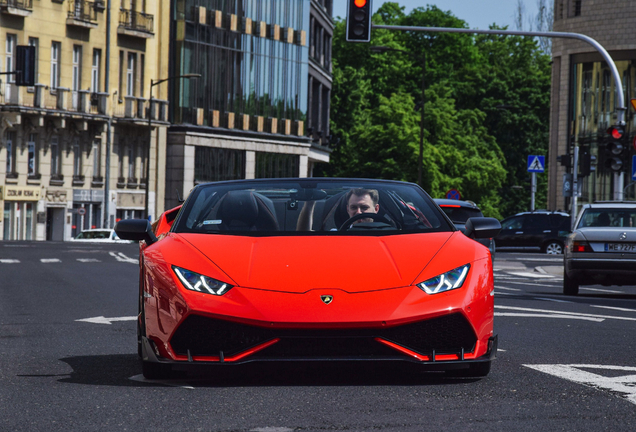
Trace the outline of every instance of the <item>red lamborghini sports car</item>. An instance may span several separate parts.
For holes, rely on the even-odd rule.
[[[443,370],[455,375],[486,376],[496,353],[497,339],[493,331],[494,285],[490,251],[473,238],[491,238],[501,229],[497,219],[479,217],[468,220],[463,234],[418,185],[403,182],[354,179],[296,178],[230,181],[196,185],[183,205],[164,213],[152,227],[147,220],[122,220],[114,227],[120,238],[140,241],[140,266],[138,340],[144,375],[148,378],[168,377],[173,369],[186,369],[200,365],[233,365],[241,363],[275,361],[380,361],[409,362],[421,365],[423,370]]]

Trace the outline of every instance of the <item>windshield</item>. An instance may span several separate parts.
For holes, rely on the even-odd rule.
[[[387,235],[399,233],[449,231],[453,230],[431,199],[415,184],[385,181],[326,179],[291,179],[287,180],[261,180],[212,183],[198,186],[193,190],[173,226],[172,231],[180,233],[230,234],[241,235],[321,235],[356,234]]]
[[[636,209],[616,208],[589,208],[584,211],[577,228],[592,227],[636,227]]]

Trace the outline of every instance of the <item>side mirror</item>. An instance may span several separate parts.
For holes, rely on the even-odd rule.
[[[473,217],[475,218],[470,218],[466,221],[464,234],[471,238],[491,238],[496,236],[501,229],[501,225],[498,219],[486,217]]]
[[[119,238],[125,240],[141,241],[145,240],[148,246],[154,243],[158,240],[153,231],[150,222],[145,219],[125,219],[116,223],[114,229]]]

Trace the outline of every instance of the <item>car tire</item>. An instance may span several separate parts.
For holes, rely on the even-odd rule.
[[[543,248],[543,252],[547,254],[563,254],[563,245],[561,242],[557,241],[551,241],[547,243],[546,243]]]
[[[473,363],[466,369],[460,369],[448,370],[445,372],[447,376],[452,377],[484,377],[488,375],[490,371],[491,367],[491,360],[486,362]]]
[[[566,274],[568,273],[564,271],[563,284],[563,293],[566,295],[573,296],[578,294],[579,290],[579,284],[575,279],[571,278]]]
[[[143,376],[147,379],[163,379],[170,378],[172,370],[170,365],[168,364],[157,363],[155,362],[142,361],[142,370]]]

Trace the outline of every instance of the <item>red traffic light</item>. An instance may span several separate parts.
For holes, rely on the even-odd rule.
[[[360,8],[361,8],[367,5],[367,0],[354,0],[354,5]]]
[[[624,132],[622,128],[617,126],[612,126],[607,129],[607,133],[611,135],[613,139],[621,139],[623,136]]]

